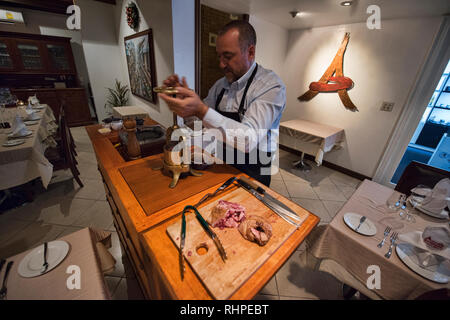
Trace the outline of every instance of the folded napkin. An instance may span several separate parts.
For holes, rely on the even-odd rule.
[[[35,105],[39,104],[39,101],[36,95],[36,93],[34,96],[30,96],[28,99],[30,105],[31,102],[31,105]]]
[[[424,198],[418,205],[421,208],[433,214],[444,217],[448,217],[448,213],[444,210],[448,205],[448,199],[450,196],[450,178],[445,178],[438,182],[430,193],[429,191]]]
[[[419,185],[412,189],[411,190],[411,194],[417,197],[421,197],[424,198],[432,193],[432,189],[428,187],[421,185]]]
[[[33,110],[31,110],[33,111],[29,113],[27,109],[27,111],[28,115],[27,120],[38,120],[40,118],[38,114]]]
[[[25,125],[20,116],[21,115],[16,115],[16,116],[13,122],[12,129],[12,134],[11,132],[10,136],[20,136],[25,134],[29,131],[28,130]]]
[[[414,231],[404,234],[400,234],[398,237],[399,243],[403,242],[411,244],[417,248],[416,253],[419,263],[423,267],[429,267],[434,265],[439,264],[445,259],[450,260],[450,248],[448,247],[443,250],[436,250],[429,247],[423,240],[423,232],[419,231]]]

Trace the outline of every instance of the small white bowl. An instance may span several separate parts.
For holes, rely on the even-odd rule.
[[[118,121],[116,122],[112,122],[111,125],[111,129],[116,130],[120,130],[122,128],[123,124],[123,122],[122,121]]]

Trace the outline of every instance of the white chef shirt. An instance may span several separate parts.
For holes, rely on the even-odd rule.
[[[255,76],[247,92],[244,104],[245,113],[240,123],[222,115],[215,110],[216,99],[224,87],[226,89],[218,107],[219,110],[229,112],[238,112],[241,101],[247,82],[256,66],[255,61],[248,71],[239,79],[230,84],[225,77],[218,80],[211,88],[204,102],[209,108],[203,119],[203,123],[206,128],[214,128],[220,130],[225,137],[225,142],[229,145],[243,152],[249,152],[259,143],[259,150],[274,152],[278,149],[278,133],[281,116],[286,104],[286,89],[284,83],[273,71],[266,69],[259,65]],[[244,133],[248,138],[248,140],[242,138]]]

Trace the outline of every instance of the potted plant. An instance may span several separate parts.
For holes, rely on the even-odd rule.
[[[129,89],[127,85],[122,85],[121,82],[115,79],[115,88],[108,88],[108,93],[107,100],[104,107],[107,111],[107,113],[110,117],[103,120],[106,124],[114,120],[112,113],[113,107],[124,106],[128,104],[128,99]]]

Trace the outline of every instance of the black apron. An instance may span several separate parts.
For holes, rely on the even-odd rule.
[[[249,153],[244,153],[234,148],[233,152],[234,156],[234,161],[233,166],[242,172],[243,172],[267,186],[270,186],[271,174],[263,175],[261,173],[261,168],[271,168],[271,160],[264,164],[260,158],[259,144],[252,152],[257,152],[256,159],[256,163],[250,163],[250,157]],[[219,110],[218,107],[222,99],[225,92],[225,88],[223,88],[217,98],[215,105],[215,110],[222,115],[238,122],[241,122],[241,118],[245,114],[246,110],[244,109],[246,94],[256,74],[259,65],[256,65],[254,70],[247,82],[240,104],[238,112],[227,112]],[[226,142],[223,145],[223,159],[226,163]],[[271,159],[271,152],[265,152],[265,157],[264,162],[267,162],[267,159]],[[238,164],[236,159],[241,159],[245,159],[245,164]]]

